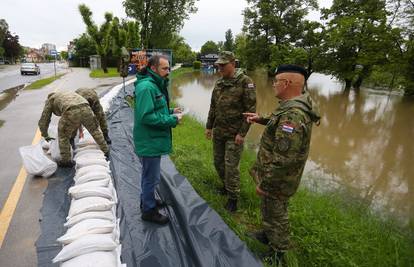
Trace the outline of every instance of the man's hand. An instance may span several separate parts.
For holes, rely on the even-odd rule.
[[[244,137],[238,134],[237,134],[235,138],[235,143],[238,145],[242,145],[244,142]]]
[[[256,187],[256,194],[260,196],[267,196],[267,193],[262,190],[258,184]]]
[[[83,139],[84,137],[83,128],[81,125],[79,128],[79,139]]]
[[[181,107],[178,107],[173,109],[173,114],[182,113],[182,111],[183,111]]]
[[[208,140],[211,140],[212,136],[212,129],[206,129],[205,131],[205,135]]]
[[[184,116],[180,113],[177,113],[173,115],[177,118],[177,123],[179,124],[181,121],[183,117]]]
[[[243,113],[244,117],[245,117],[247,122],[250,124],[257,123],[260,119],[260,118],[259,114],[255,113]]]
[[[55,140],[55,138],[48,136],[44,137],[44,139],[48,142],[54,140]]]

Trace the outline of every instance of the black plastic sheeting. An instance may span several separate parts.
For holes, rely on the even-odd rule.
[[[112,140],[111,151],[111,168],[119,200],[117,213],[120,223],[122,251],[121,261],[129,267],[140,266],[146,267],[169,266],[228,266],[247,267],[262,266],[261,262],[251,253],[247,247],[224,222],[220,217],[195,191],[187,179],[178,173],[174,165],[168,156],[162,158],[161,165],[161,181],[156,193],[158,198],[160,198],[169,205],[160,212],[168,215],[171,221],[168,225],[161,226],[141,220],[140,201],[139,197],[141,192],[140,183],[141,166],[135,153],[132,136],[133,122],[133,111],[124,100],[126,94],[132,95],[133,85],[123,89],[114,100],[108,115],[108,123],[110,135]]]

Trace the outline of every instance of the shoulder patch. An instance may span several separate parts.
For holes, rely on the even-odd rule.
[[[295,128],[294,125],[286,123],[285,123],[283,124],[282,125],[282,131],[290,133],[294,133],[293,132]]]
[[[255,87],[254,83],[248,83],[247,86],[249,89],[254,89]]]

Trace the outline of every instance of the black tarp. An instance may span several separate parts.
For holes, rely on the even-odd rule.
[[[108,124],[112,141],[111,150],[111,168],[118,194],[118,216],[120,220],[122,251],[121,260],[130,267],[137,266],[151,267],[162,266],[227,266],[248,267],[262,266],[261,262],[255,258],[246,246],[223,221],[220,217],[195,191],[187,179],[178,173],[174,165],[168,156],[163,157],[161,163],[161,183],[156,193],[158,197],[165,201],[169,205],[161,211],[168,215],[171,221],[168,225],[162,226],[140,220],[141,212],[139,207],[140,185],[140,174],[141,166],[133,148],[132,130],[133,126],[133,112],[124,99],[125,95],[132,95],[133,86],[128,86],[125,90],[121,90],[111,106],[108,116]]]

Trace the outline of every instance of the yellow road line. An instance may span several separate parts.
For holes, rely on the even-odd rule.
[[[20,171],[13,186],[11,190],[4,206],[0,214],[0,250],[2,247],[2,245],[9,227],[10,223],[19,200],[24,186],[27,178],[27,173],[23,166]],[[32,145],[37,143],[40,141],[41,135],[38,128],[32,142]]]

